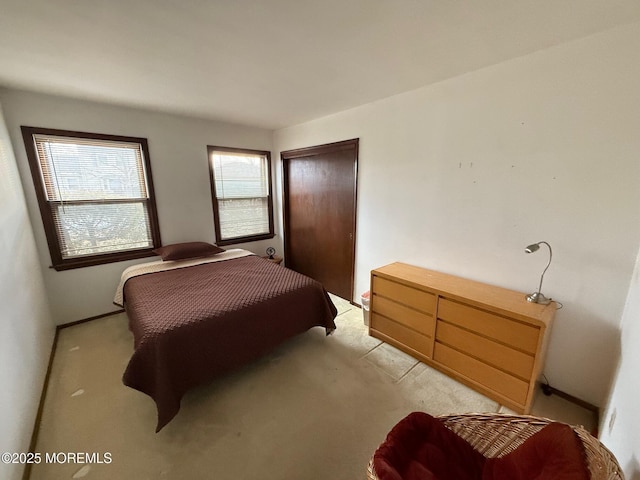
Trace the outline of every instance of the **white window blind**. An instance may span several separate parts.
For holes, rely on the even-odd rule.
[[[154,246],[148,208],[149,196],[143,151],[140,144],[107,140],[36,134],[34,140],[47,202],[50,208],[62,260],[87,256],[149,248]]]
[[[269,162],[266,155],[241,152],[213,151],[211,157],[215,196],[217,203],[217,220],[219,224],[219,236],[218,241],[222,241],[270,234],[271,230],[270,215],[270,189]]]

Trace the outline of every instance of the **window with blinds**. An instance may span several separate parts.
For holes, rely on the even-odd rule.
[[[223,245],[264,239],[274,237],[272,212],[270,152],[251,150],[208,146],[214,220],[217,243]]]
[[[148,256],[152,255],[151,250],[161,245],[150,171],[150,164],[146,139],[26,127],[22,127],[26,147],[54,268],[60,270]]]

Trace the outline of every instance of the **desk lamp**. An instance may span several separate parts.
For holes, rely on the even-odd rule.
[[[525,253],[533,253],[539,250],[541,244],[545,244],[549,249],[549,259],[548,263],[543,271],[540,279],[540,283],[537,291],[526,296],[527,301],[533,303],[543,304],[545,305],[549,304],[552,300],[548,298],[541,293],[541,289],[545,272],[549,267],[552,257],[552,250],[550,244],[544,241],[543,241],[529,245],[525,249]]]

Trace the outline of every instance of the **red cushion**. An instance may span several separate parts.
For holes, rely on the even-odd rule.
[[[589,480],[590,476],[586,463],[585,455],[582,443],[572,428],[567,425],[558,423],[551,423],[529,438],[517,449],[501,458],[491,458],[487,459],[483,473],[482,480]]]
[[[444,426],[442,422],[425,413],[415,412],[402,419],[389,433],[385,441],[374,454],[373,460],[376,473],[380,480],[477,480],[481,478],[485,457],[473,449],[466,441]]]
[[[374,469],[379,480],[589,480],[590,476],[588,471],[582,442],[570,426],[558,423],[551,423],[529,438],[514,451],[501,458],[486,458],[470,446],[466,441],[450,430],[439,420],[423,412],[415,412],[402,419],[389,433],[385,441],[376,451],[373,458]]]

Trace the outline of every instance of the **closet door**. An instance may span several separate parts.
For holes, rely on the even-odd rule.
[[[285,262],[287,267],[320,281],[328,291],[352,302],[355,261],[356,190],[358,145],[358,139],[346,141],[282,152],[283,172]]]

